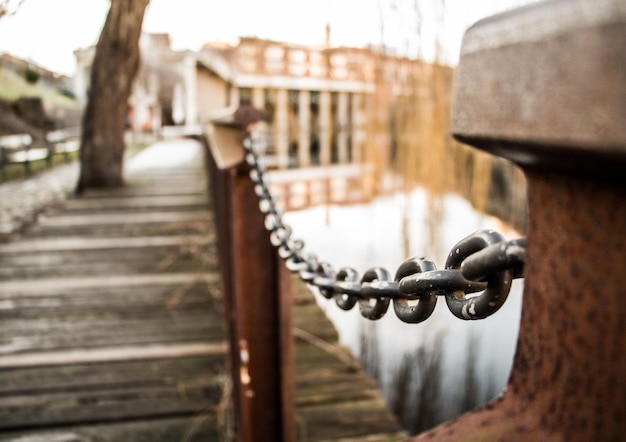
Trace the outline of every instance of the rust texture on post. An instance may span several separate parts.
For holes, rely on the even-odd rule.
[[[246,440],[280,440],[280,416],[281,402],[279,353],[280,349],[278,321],[278,298],[277,263],[274,249],[270,243],[258,206],[258,199],[254,193],[252,183],[244,170],[237,170],[232,197],[233,216],[231,220],[233,234],[231,247],[234,284],[233,294],[236,298],[240,358],[243,366],[240,375],[246,419],[249,424],[247,430],[248,436]],[[262,439],[256,436],[264,435]]]
[[[279,320],[281,333],[279,337],[280,343],[279,363],[282,369],[281,384],[281,405],[283,409],[282,433],[284,441],[296,441],[297,437],[296,412],[296,382],[295,378],[296,368],[296,354],[295,341],[293,333],[294,327],[294,296],[292,278],[293,277],[282,262],[278,267],[279,296]]]
[[[232,217],[232,213],[229,195],[232,195],[230,172],[220,169],[214,155],[210,152],[207,145],[205,158],[211,196],[211,203],[215,217],[216,235],[222,284],[224,312],[228,330],[230,371],[233,375],[231,379],[233,408],[236,414],[235,419],[236,431],[241,434],[243,425],[241,421],[242,397],[240,385],[234,374],[240,371],[240,359],[238,353],[232,349],[237,348],[239,340],[237,326],[235,297],[230,295],[233,291],[233,279],[231,273],[232,265],[230,261],[232,255],[229,251],[229,246],[232,241],[229,221]]]
[[[626,389],[626,310],[622,305],[625,291],[621,277],[626,261],[626,127],[623,123],[626,112],[626,4],[620,0],[603,0],[595,2],[573,1],[544,2],[480,22],[467,32],[458,72],[453,128],[456,137],[480,148],[517,162],[524,170],[528,183],[529,225],[521,322],[516,354],[507,389],[498,400],[419,436],[418,440],[601,441],[623,440],[626,430],[626,411],[623,406]]]
[[[258,207],[258,199],[248,175],[249,169],[243,162],[242,131],[230,125],[214,125],[207,130],[209,149],[207,162],[211,181],[215,219],[218,230],[218,243],[221,272],[223,280],[225,313],[229,327],[229,335],[233,391],[238,437],[239,441],[289,441],[295,439],[293,399],[294,387],[292,330],[289,312],[291,302],[288,275],[269,240],[269,235],[264,226],[264,218]]]

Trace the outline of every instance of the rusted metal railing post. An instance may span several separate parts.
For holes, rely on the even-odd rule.
[[[208,152],[207,158],[218,239],[220,269],[223,280],[225,313],[229,331],[233,394],[238,440],[242,442],[295,441],[294,380],[294,353],[291,310],[292,306],[289,274],[270,242],[258,204],[258,199],[248,175],[249,167],[245,164],[242,143],[244,132],[233,125],[218,124],[207,127]]]
[[[614,441],[626,438],[626,319],[624,273],[626,257],[626,11],[623,0],[577,1],[548,1],[481,21],[466,33],[458,71],[452,131],[462,141],[518,163],[524,170],[528,183],[529,226],[522,316],[516,355],[507,389],[497,401],[418,437],[435,440],[471,440]]]

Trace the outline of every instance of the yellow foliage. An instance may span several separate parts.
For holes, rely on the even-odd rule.
[[[373,186],[368,190],[375,194],[383,190],[381,186],[383,176],[391,173],[399,176],[403,191],[408,192],[419,186],[428,189],[428,220],[427,224],[428,252],[436,250],[436,241],[443,214],[442,197],[448,193],[456,193],[467,199],[480,211],[489,212],[491,205],[489,199],[492,192],[492,170],[497,159],[489,155],[455,141],[451,136],[450,123],[454,70],[450,67],[406,59],[403,66],[404,72],[411,73],[401,82],[390,83],[380,68],[377,72],[375,90],[368,104],[366,159],[373,167]],[[525,218],[525,185],[522,174],[517,171],[511,184],[516,201],[512,201],[516,217]],[[407,223],[404,222],[405,245],[409,244]],[[378,66],[386,66],[382,59]],[[514,167],[510,164],[503,167]]]

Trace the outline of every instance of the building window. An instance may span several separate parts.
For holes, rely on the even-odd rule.
[[[311,114],[316,116],[319,114],[320,98],[320,92],[318,91],[311,91],[310,96],[310,106]]]
[[[274,120],[275,106],[276,101],[275,96],[276,95],[275,90],[271,89],[264,89],[265,100],[264,98],[265,107],[264,112],[265,110],[266,117],[268,124],[272,125]]]
[[[232,85],[229,83],[226,84],[225,99],[225,103],[226,107],[230,107],[232,103],[231,104],[232,96]]]
[[[252,89],[250,88],[239,88],[239,105],[251,105],[252,103]]]
[[[288,91],[289,97],[289,102],[292,112],[296,115],[298,114],[299,108],[299,91],[297,90],[290,90]]]

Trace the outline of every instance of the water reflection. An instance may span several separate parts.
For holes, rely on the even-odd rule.
[[[406,324],[396,318],[392,309],[379,321],[362,319],[357,307],[347,312],[337,308],[334,302],[317,295],[318,303],[337,328],[341,343],[346,346],[361,360],[364,367],[378,382],[391,408],[399,417],[407,430],[416,433],[478,406],[497,396],[505,386],[512,364],[520,319],[522,280],[515,280],[509,298],[500,311],[486,319],[468,322],[457,319],[448,310],[444,300],[440,298],[431,318],[420,324]],[[381,198],[370,204],[345,207],[321,207],[285,214],[285,221],[293,227],[295,235],[305,240],[307,250],[316,253],[320,259],[328,261],[336,268],[348,265],[357,269],[362,274],[368,267],[384,266],[393,274],[403,258],[402,222],[407,213],[410,228],[409,249],[416,255],[423,253],[427,239],[424,233],[427,203],[425,192],[417,190],[411,194],[409,200],[403,196]],[[493,228],[502,231],[499,221],[474,211],[462,198],[451,196],[443,200],[443,212],[435,255],[429,257],[441,267],[450,248],[460,239],[479,229]]]

